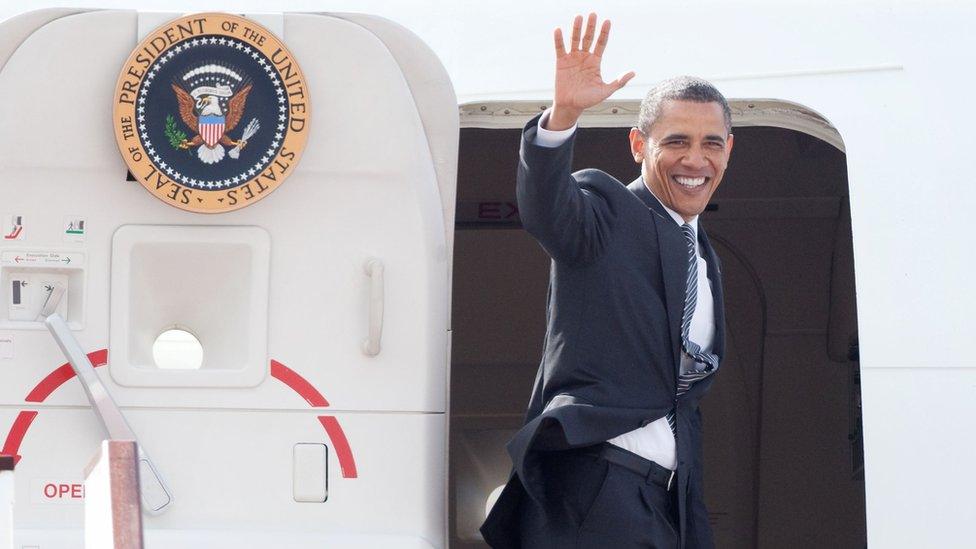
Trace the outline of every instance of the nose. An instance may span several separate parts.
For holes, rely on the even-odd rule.
[[[696,170],[706,168],[708,164],[708,159],[706,153],[702,147],[692,147],[688,150],[687,154],[682,157],[682,165],[687,168]]]

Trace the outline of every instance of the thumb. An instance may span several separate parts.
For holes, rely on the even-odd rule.
[[[616,79],[609,84],[613,89],[615,91],[619,90],[627,84],[636,74],[634,71],[629,71]]]

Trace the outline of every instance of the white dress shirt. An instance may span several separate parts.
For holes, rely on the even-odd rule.
[[[663,417],[644,426],[613,438],[608,441],[613,444],[639,455],[671,470],[676,470],[676,442],[666,419]],[[711,352],[715,333],[713,296],[710,281],[707,276],[707,265],[701,254],[700,246],[697,241],[698,219],[697,214],[688,222],[696,236],[697,278],[697,300],[689,331],[689,339],[698,344],[704,352]],[[540,120],[535,140],[536,145],[547,147],[556,147],[562,144],[572,136],[576,129],[576,125],[566,130],[558,131],[547,130],[543,127],[548,120],[551,109],[545,112]],[[682,351],[680,368],[682,373],[694,369],[694,360]],[[682,216],[661,203],[665,210],[679,226],[686,223]]]

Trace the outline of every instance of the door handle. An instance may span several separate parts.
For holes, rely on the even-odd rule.
[[[378,259],[373,258],[366,261],[364,270],[369,278],[369,326],[368,337],[363,344],[363,352],[370,356],[377,356],[381,349],[381,341],[384,318],[384,296],[385,292],[384,283],[384,264]]]

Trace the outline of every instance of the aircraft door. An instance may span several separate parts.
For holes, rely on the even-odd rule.
[[[426,547],[443,545],[450,276],[457,137],[457,102],[442,66],[416,36],[387,21],[366,16],[315,14],[266,15],[242,20],[235,32],[194,19],[224,20],[222,13],[182,17],[108,10],[79,13],[30,14],[3,24],[20,32],[28,19],[34,29],[0,55],[0,215],[5,222],[0,275],[5,303],[0,309],[0,434],[4,453],[17,453],[15,539],[23,545],[82,547],[83,468],[104,437],[82,389],[36,312],[48,285],[66,288],[59,311],[173,493],[172,505],[144,521],[148,541],[159,547],[266,546]],[[158,68],[157,94],[170,103],[132,125],[193,170],[262,162],[261,139],[276,142],[278,133],[303,132],[304,151],[279,148],[259,172],[222,199],[253,203],[211,215],[167,204],[167,187],[180,177],[135,170],[123,162],[111,126],[125,144],[126,125],[113,114],[125,90],[124,63],[140,51],[174,64],[192,48],[218,48],[221,40],[242,45],[234,53],[273,63],[278,79],[268,81],[241,56],[232,63],[209,59],[170,73]],[[211,139],[205,133],[230,122],[232,109],[206,115],[208,100],[223,105],[248,85],[253,86],[237,127]],[[186,367],[160,367],[159,350],[185,346],[198,358]],[[196,101],[199,142],[178,105],[180,86]],[[288,106],[283,121],[262,118],[262,98]],[[177,39],[154,55],[151,41],[168,24]],[[188,182],[169,201],[214,196]],[[141,134],[138,153],[153,155]],[[227,155],[206,163],[220,146]],[[289,84],[300,67],[301,84]],[[277,40],[288,48],[267,48]]]

